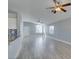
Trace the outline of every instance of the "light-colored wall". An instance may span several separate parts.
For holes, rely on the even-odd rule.
[[[23,36],[31,35],[35,33],[35,24],[34,24],[30,22],[23,22]]]
[[[21,19],[22,19],[20,14],[18,12],[17,14],[17,18],[16,23],[17,31],[17,35],[19,38],[21,34],[20,33],[20,29]]]
[[[36,25],[40,25],[38,24],[37,24],[29,22],[23,22],[23,36],[32,35],[40,35],[45,33],[46,30],[47,33],[47,26],[43,24],[43,27],[44,25],[46,29],[44,30],[44,27],[41,28],[43,28],[42,32],[43,31],[42,33],[36,33]]]
[[[49,34],[48,32],[49,35],[62,40],[70,42],[71,40],[71,18],[67,18],[67,19],[60,21],[49,25],[54,25],[55,29],[54,30],[54,34]]]

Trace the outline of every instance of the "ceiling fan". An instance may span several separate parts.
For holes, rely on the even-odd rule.
[[[54,13],[54,15],[57,11],[61,11],[65,12],[68,11],[63,8],[71,5],[71,3],[69,3],[63,4],[57,1],[58,0],[54,0],[52,1],[56,4],[55,5],[54,7],[49,7],[46,9],[53,9],[50,11]]]

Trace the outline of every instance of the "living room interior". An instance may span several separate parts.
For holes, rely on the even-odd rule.
[[[8,0],[8,47],[9,59],[71,59],[71,8],[70,4],[71,0]],[[60,9],[57,9],[58,8]]]

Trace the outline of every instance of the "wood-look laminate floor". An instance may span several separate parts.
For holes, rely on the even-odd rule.
[[[44,37],[40,36],[29,36],[31,37],[26,37],[24,38],[22,48],[18,57],[16,58],[19,59],[71,59],[71,46],[63,43],[61,42],[55,41],[55,40]]]

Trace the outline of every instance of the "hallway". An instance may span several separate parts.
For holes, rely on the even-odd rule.
[[[33,36],[34,35],[27,37],[26,36],[23,40],[22,48],[17,58],[18,59],[71,59],[70,53],[71,53],[70,49],[71,51],[70,47],[71,49],[70,45],[60,42],[56,41],[52,39],[47,36],[46,37],[42,35],[43,36],[35,36],[37,35]]]

